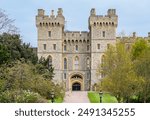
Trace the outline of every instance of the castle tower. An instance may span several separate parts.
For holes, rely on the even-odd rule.
[[[54,68],[54,74],[55,72],[54,80],[57,82],[61,82],[62,78],[62,42],[64,30],[65,19],[63,15],[63,12],[61,8],[59,8],[56,17],[54,14],[54,10],[51,11],[51,15],[49,16],[44,14],[44,10],[43,9],[39,9],[38,11],[38,15],[36,17],[36,24],[38,36],[38,58],[40,59],[41,57],[48,58],[50,59],[50,63]]]
[[[96,15],[96,13],[95,9],[92,9],[91,12],[89,19],[89,27],[91,39],[91,86],[95,84],[97,82],[105,76],[103,75],[98,76],[96,75],[97,71],[96,70],[99,64],[103,62],[104,56],[104,52],[108,49],[109,49],[110,44],[115,44],[116,42],[116,30],[118,22],[118,16],[116,14],[116,10],[114,9],[109,9],[107,13],[107,15],[103,16]]]

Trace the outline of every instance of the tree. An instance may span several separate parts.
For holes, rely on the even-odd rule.
[[[140,98],[141,96],[143,100],[141,101],[146,102],[150,102],[150,50],[145,51],[143,54],[139,55],[141,56],[135,63],[135,70],[138,76],[143,78],[143,79],[145,82],[142,87],[142,91],[140,95]]]
[[[138,40],[136,42],[133,46],[132,51],[132,55],[134,59],[133,58],[134,65],[134,69],[138,77],[142,77],[143,81],[144,79],[144,83],[141,87],[142,91],[138,93],[139,100],[142,102],[150,102],[150,46],[147,41],[146,41],[142,39]]]
[[[17,29],[13,24],[14,20],[11,19],[7,16],[9,15],[6,15],[4,11],[1,9],[0,10],[0,34],[5,33],[3,32],[7,33],[11,33],[12,34],[17,33]]]
[[[0,65],[6,63],[10,58],[10,53],[5,45],[1,45],[0,43]]]
[[[132,61],[133,60],[139,59],[138,58],[142,53],[144,51],[147,49],[148,49],[149,46],[147,41],[143,39],[137,39],[135,43],[133,44],[131,52],[132,57]]]
[[[49,65],[49,58],[45,59],[46,58],[41,57],[41,59],[40,59],[38,64],[36,64],[36,68],[39,75],[40,74],[45,78],[51,80],[53,79],[54,75],[54,69],[52,65]]]
[[[98,71],[100,73],[101,73],[105,74],[105,78],[102,81],[102,86],[103,90],[110,92],[113,95],[117,98],[118,102],[128,102],[129,98],[135,94],[138,90],[138,85],[139,85],[141,80],[140,80],[137,78],[133,68],[133,64],[130,57],[130,54],[127,50],[126,52],[125,45],[122,43],[117,43],[115,47],[113,46],[109,47],[111,48],[107,50],[105,54],[105,62],[101,65],[99,66]]]
[[[23,58],[27,63],[27,61],[31,61],[34,64],[36,64],[38,60],[37,56],[33,51],[33,50],[30,45],[31,44],[22,43],[22,41],[19,34],[14,34],[2,33],[4,34],[0,35],[0,44],[2,47],[0,49],[1,54],[5,56],[2,59],[1,57],[1,61],[5,61],[6,59],[7,58],[8,58],[7,60],[10,62],[18,60],[21,60]],[[7,56],[5,55],[9,55],[9,58]],[[6,50],[3,50],[4,49]]]

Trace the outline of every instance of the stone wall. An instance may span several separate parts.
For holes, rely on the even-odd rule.
[[[53,57],[52,58],[52,63],[54,68],[55,68],[54,72],[55,74],[54,81],[56,82],[60,82],[65,81],[66,83],[66,90],[70,90],[72,85],[71,80],[70,81],[72,75],[76,74],[80,74],[81,75],[83,79],[82,84],[83,90],[89,90],[91,83],[92,85],[97,82],[100,78],[101,77],[96,75],[96,70],[98,66],[101,62],[101,58],[108,46],[108,44],[115,44],[116,40],[116,29],[118,21],[117,22],[118,17],[115,10],[113,9],[108,10],[108,11],[107,15],[103,16],[96,15],[96,13],[94,9],[91,10],[91,14],[89,18],[89,31],[64,31],[65,22],[65,18],[64,18],[62,9],[60,8],[59,7],[57,14],[58,15],[54,15],[53,9],[50,16],[46,15],[45,16],[44,10],[40,9],[38,10],[38,14],[36,17],[36,22],[38,37],[38,58],[44,57],[46,58],[49,56]],[[78,57],[79,59],[79,63],[78,61],[79,68],[75,70],[75,58]],[[64,69],[64,58],[68,59],[67,60],[67,69]],[[89,67],[87,67],[87,59],[89,59]],[[100,45],[100,49],[96,48],[99,43]],[[64,74],[66,74],[66,78],[64,78]],[[54,44],[56,48],[55,50],[54,48]],[[44,47],[46,44],[46,48]]]

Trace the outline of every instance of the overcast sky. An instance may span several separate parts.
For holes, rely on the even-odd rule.
[[[49,15],[51,10],[54,9],[56,14],[58,8],[63,8],[63,12],[66,20],[67,22],[67,29],[71,31],[88,31],[88,16],[89,18],[91,8],[95,8],[98,15],[105,15],[108,9],[112,8],[116,10],[119,17],[119,21],[117,30],[117,34],[118,34],[123,31],[128,35],[132,35],[132,32],[137,32],[138,37],[139,36],[147,36],[148,32],[150,32],[150,0],[0,0],[0,8],[6,11],[6,12],[9,16],[9,18],[14,19],[15,19],[15,24],[19,29],[24,42],[28,43],[30,42],[32,46],[36,47],[37,45],[37,34],[35,24],[35,17],[37,13],[37,9],[42,8],[40,9],[45,9],[46,14]]]

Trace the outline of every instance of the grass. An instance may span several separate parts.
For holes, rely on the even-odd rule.
[[[113,96],[108,93],[104,93],[102,98],[102,102],[105,103],[117,103],[117,99]],[[88,97],[91,103],[99,103],[100,102],[100,98],[98,93],[96,92],[88,92]]]
[[[54,103],[62,103],[63,101],[64,100],[60,97],[56,99],[55,98]],[[51,100],[47,101],[50,103],[51,103]]]

